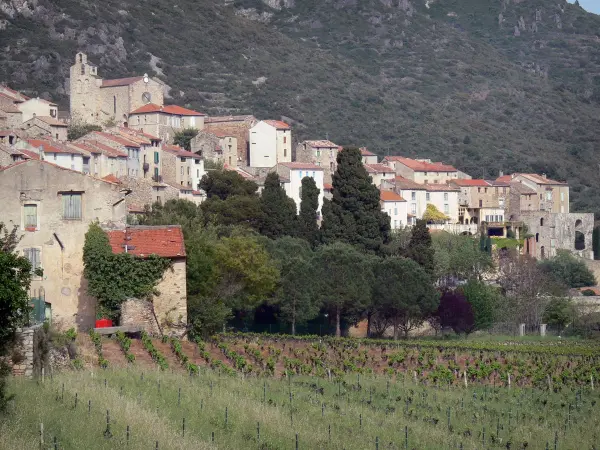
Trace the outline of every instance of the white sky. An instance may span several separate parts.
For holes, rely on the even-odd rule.
[[[580,5],[585,9],[588,11],[596,14],[600,14],[600,0],[579,0]],[[571,3],[574,3],[574,0],[567,0]]]

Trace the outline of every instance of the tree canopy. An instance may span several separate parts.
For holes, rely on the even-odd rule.
[[[191,140],[198,134],[198,130],[194,128],[186,128],[175,132],[173,139],[173,144],[179,146],[188,151],[191,151]]]
[[[297,224],[297,209],[295,201],[287,195],[283,187],[278,174],[274,172],[270,172],[266,177],[264,187],[260,197],[260,203],[262,214],[259,226],[259,230],[261,234],[270,238],[275,239],[287,235],[292,236],[296,234]]]
[[[298,230],[297,235],[308,242],[313,246],[317,245],[319,238],[319,228],[317,222],[317,212],[319,204],[318,198],[320,193],[313,178],[311,177],[303,177],[302,182],[301,199],[300,210],[298,218]]]
[[[435,262],[434,258],[435,252],[432,243],[432,239],[428,229],[427,228],[425,220],[419,219],[413,227],[410,239],[404,253],[407,257],[413,260],[423,267],[428,274],[433,277],[435,273]]]

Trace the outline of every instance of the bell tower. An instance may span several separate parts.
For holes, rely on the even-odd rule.
[[[72,120],[92,124],[99,124],[98,108],[99,102],[99,87],[102,81],[97,74],[97,67],[93,64],[88,62],[87,56],[84,52],[80,52],[75,55],[75,61],[70,70],[70,114]]]

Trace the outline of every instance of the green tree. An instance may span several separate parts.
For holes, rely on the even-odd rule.
[[[67,132],[67,136],[68,140],[76,140],[84,136],[93,131],[102,131],[102,127],[98,125],[91,124],[78,122],[72,122],[69,126]]]
[[[488,285],[483,282],[476,279],[471,279],[461,288],[467,300],[471,305],[474,315],[474,330],[485,330],[490,328],[495,322],[498,308],[503,307],[501,294],[498,288]]]
[[[225,200],[215,197],[205,200],[201,205],[201,209],[203,213],[205,222],[215,225],[236,226],[242,226],[251,228],[258,231],[263,221],[263,214],[259,197],[255,195],[234,195],[229,197]]]
[[[173,143],[183,148],[188,151],[191,151],[191,140],[198,134],[198,130],[194,128],[186,128],[179,131],[175,132],[173,139]]]
[[[569,298],[561,297],[556,297],[551,300],[547,306],[542,320],[549,325],[557,327],[561,330],[565,328],[573,319],[574,315],[574,307]]]
[[[596,280],[593,274],[582,259],[576,257],[566,250],[559,250],[554,258],[544,260],[539,263],[542,270],[556,282],[560,283],[569,288],[578,288],[596,285]]]
[[[382,246],[389,242],[391,229],[389,216],[381,211],[379,190],[372,183],[371,179],[362,163],[360,150],[356,148],[344,148],[337,156],[338,169],[333,175],[333,197],[331,203],[327,204],[326,213],[323,218],[323,235],[324,243],[328,244],[338,241],[360,246],[370,251],[382,252]]]
[[[245,196],[256,195],[258,188],[256,183],[241,176],[238,172],[230,170],[214,170],[204,175],[201,180],[199,187],[206,192],[207,198],[211,199],[215,197],[225,200],[230,196],[239,195]]]
[[[296,204],[292,198],[288,197],[283,187],[278,174],[274,172],[270,172],[265,179],[265,184],[260,199],[260,204],[262,212],[262,216],[259,226],[260,233],[272,239],[276,239],[286,235],[294,235],[297,227],[297,209]]]
[[[298,218],[298,236],[310,243],[311,246],[315,246],[319,240],[319,228],[317,222],[317,212],[319,204],[318,198],[320,193],[313,178],[311,177],[304,177],[302,180],[302,185],[300,211]]]
[[[374,266],[373,300],[377,314],[389,319],[394,328],[394,339],[397,339],[399,329],[407,337],[410,330],[420,327],[427,317],[437,309],[439,302],[439,295],[433,286],[430,276],[421,266],[411,259],[399,257],[389,257],[378,261]]]
[[[183,199],[172,199],[163,204],[159,202],[154,203],[151,208],[146,204],[145,213],[137,218],[140,225],[171,225],[176,224],[181,225],[184,235],[201,226],[204,222],[203,214],[201,208],[193,202]]]
[[[371,300],[372,272],[372,258],[350,245],[340,242],[320,247],[311,261],[314,269],[318,276],[314,281],[317,294],[324,307],[331,313],[336,325],[336,336],[341,336],[341,323],[342,317],[351,322],[356,322],[369,305]]]
[[[425,211],[422,218],[426,223],[435,224],[445,223],[448,221],[448,217],[440,211],[439,211],[435,205],[428,203]]]
[[[432,239],[428,229],[427,228],[425,220],[419,219],[412,229],[412,234],[405,251],[405,256],[417,262],[430,276],[434,276],[435,272],[435,252],[432,243]]]
[[[18,226],[16,225],[13,226],[12,231],[8,229],[3,222],[0,222],[0,251],[7,252],[13,252],[19,242],[21,237],[18,233]]]

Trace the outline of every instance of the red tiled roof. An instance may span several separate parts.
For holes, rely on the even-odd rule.
[[[163,145],[162,150],[181,157],[196,158],[198,159],[201,158],[200,155],[188,151],[178,146],[172,145]]]
[[[375,154],[369,151],[368,151],[366,147],[361,147],[360,150],[362,156],[376,156]]]
[[[120,136],[104,132],[94,131],[92,134],[100,136],[119,144],[127,147],[140,148],[139,144],[133,141]]]
[[[393,169],[386,165],[382,164],[364,164],[364,165],[368,172],[375,173],[396,173]]]
[[[137,77],[133,77],[117,79],[107,80],[103,80],[101,86],[102,88],[109,87],[126,86],[134,83],[138,81],[143,80],[143,76],[139,76]]]
[[[84,140],[71,143],[76,146],[83,145],[83,149],[92,153],[97,153],[104,154],[110,157],[127,157],[127,154],[121,151],[101,143],[95,140],[84,139]]]
[[[395,179],[396,186],[401,189],[410,190],[426,190],[425,186],[415,182],[414,181],[401,176],[396,176]]]
[[[427,191],[434,192],[452,192],[459,191],[461,190],[457,187],[451,186],[447,184],[441,184],[432,183],[424,185]]]
[[[308,141],[303,141],[312,147],[315,148],[319,148],[323,147],[328,148],[339,148],[339,146],[328,140],[306,140]]]
[[[34,118],[36,118],[40,120],[49,125],[53,126],[68,127],[68,125],[67,124],[49,116],[37,116]]]
[[[318,170],[322,171],[324,169],[321,167],[311,163],[297,162],[283,162],[278,164],[286,167],[290,169],[299,169],[314,170]]]
[[[125,252],[125,245],[127,245],[127,253],[137,256],[144,257],[154,254],[162,257],[171,258],[185,257],[186,255],[182,231],[180,225],[172,225],[170,226],[142,227],[129,227],[125,230],[113,231],[107,232],[113,253],[119,254]]]
[[[276,120],[265,120],[264,122],[268,124],[277,129],[290,129],[290,125],[282,121]]]
[[[104,176],[103,178],[102,176],[102,180],[117,184],[121,184],[121,182],[115,175],[111,174]]]
[[[328,183],[324,183],[323,188],[324,186],[324,190],[329,190],[329,191],[333,190],[333,185]]]
[[[207,117],[206,120],[207,123],[212,123],[233,122],[243,122],[247,121],[252,122],[257,120],[254,116],[250,115],[238,115],[236,116],[215,116]]]
[[[229,137],[235,137],[233,133],[225,132],[227,131],[219,130],[212,129],[210,130],[206,131],[220,138]]]
[[[401,197],[401,196],[394,192],[393,191],[381,190],[380,193],[380,200],[385,202],[386,201],[395,201],[393,202],[407,201]]]
[[[27,141],[30,146],[37,148],[42,147],[45,153],[51,153],[74,154],[81,154],[80,150],[69,148],[59,143],[38,139],[28,139]]]
[[[31,159],[40,160],[40,158],[39,154],[29,150],[21,149],[19,151]]]
[[[151,144],[151,141],[161,141],[161,138],[151,135],[142,131],[131,128],[125,127],[118,127],[118,131],[122,136],[135,141],[135,142],[142,143],[147,145]]]
[[[494,181],[500,182],[504,182],[508,183],[513,180],[513,175],[504,175],[499,177]]]
[[[455,167],[438,162],[433,162],[421,161],[403,157],[399,156],[388,156],[383,159],[385,160],[399,162],[403,164],[411,169],[415,171],[424,172],[457,172],[457,169]]]
[[[205,116],[205,114],[176,105],[171,105],[161,106],[153,103],[149,103],[131,112],[130,114],[160,113],[164,113],[169,114],[187,116]]]
[[[485,187],[490,186],[490,183],[485,180],[481,179],[455,179],[457,180],[453,180],[449,181],[449,183],[457,185],[457,186],[466,187],[474,186],[479,187]]]
[[[140,207],[136,205],[132,204],[131,203],[128,207],[129,212],[134,213],[143,213],[145,212],[145,208],[144,207]]]
[[[17,91],[12,89],[5,85],[0,85],[0,94],[4,95],[10,98],[19,102],[21,102],[31,99]],[[3,91],[8,91],[6,92],[1,92]]]
[[[527,174],[521,173],[523,174],[517,174],[525,178],[538,184],[545,185],[565,185],[568,183],[558,181],[551,179],[548,178],[542,175],[534,174]]]

